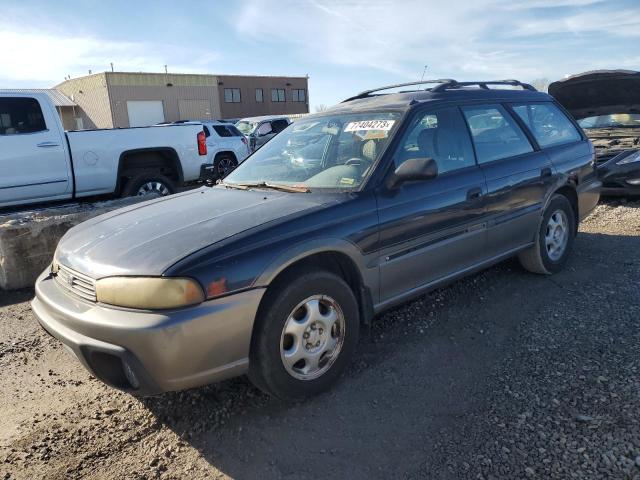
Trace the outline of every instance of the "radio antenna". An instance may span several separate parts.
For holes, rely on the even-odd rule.
[[[423,69],[422,75],[416,91],[416,95],[418,93],[423,83],[427,68],[428,68],[428,65],[425,65]],[[414,97],[411,102],[412,105],[416,100],[415,99],[415,94]]]

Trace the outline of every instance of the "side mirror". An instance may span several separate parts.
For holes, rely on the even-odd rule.
[[[413,158],[405,161],[399,166],[386,182],[387,188],[391,189],[395,189],[403,183],[409,181],[426,180],[434,178],[438,175],[438,169],[437,164],[433,158]]]

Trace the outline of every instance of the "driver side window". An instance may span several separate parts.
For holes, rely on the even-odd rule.
[[[418,115],[413,121],[394,158],[397,167],[405,161],[412,158],[432,158],[437,162],[439,174],[464,168],[475,165],[475,159],[473,149],[465,123],[459,110],[455,107],[451,107]]]

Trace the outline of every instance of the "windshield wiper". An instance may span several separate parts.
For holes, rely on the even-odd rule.
[[[309,187],[277,184],[266,182],[244,183],[232,184],[224,182],[220,182],[219,184],[228,188],[234,188],[242,190],[246,190],[252,188],[264,188],[293,193],[309,193],[310,191]]]

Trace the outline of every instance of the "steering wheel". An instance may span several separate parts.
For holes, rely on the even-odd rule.
[[[357,157],[352,157],[345,162],[344,165],[352,165],[356,166],[363,165],[365,162],[365,160],[361,158]]]

